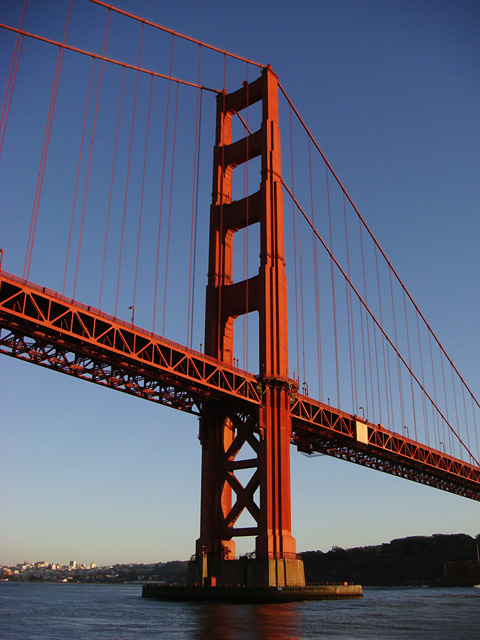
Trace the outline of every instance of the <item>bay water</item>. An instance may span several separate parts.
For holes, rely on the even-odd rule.
[[[87,640],[91,639],[116,640],[160,638],[166,640],[300,640],[321,639],[378,640],[480,640],[480,588],[364,588],[364,599],[265,605],[242,605],[203,603],[173,603],[141,598],[141,585],[29,583],[2,582],[0,586],[0,639],[5,640]]]

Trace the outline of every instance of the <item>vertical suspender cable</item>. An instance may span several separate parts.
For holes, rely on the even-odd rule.
[[[332,259],[330,260],[331,270],[331,279],[333,311],[334,336],[336,371],[337,395],[338,408],[341,406],[340,392],[339,371],[338,343],[337,328],[336,304],[335,289],[334,264]],[[331,254],[333,255],[333,238],[331,212],[330,194],[329,179],[329,169],[326,164],[326,173],[327,193],[328,207],[329,227],[330,249]]]
[[[356,368],[355,340],[353,315],[352,294],[348,281],[345,281],[346,289],[346,296],[347,316],[349,340],[350,365],[351,381],[352,403],[352,409],[355,414],[358,410],[357,379]],[[349,243],[345,196],[343,195],[343,202],[344,218],[345,234],[347,261],[347,271],[348,277],[351,281],[350,255],[349,248]]]
[[[462,394],[464,413],[465,419],[466,433],[467,441],[467,445],[469,449],[471,448],[470,441],[470,437],[468,427],[468,421],[466,404],[465,397],[465,391],[463,385],[462,386]],[[453,375],[453,369],[452,371],[452,377]]]
[[[75,298],[80,257],[82,239],[87,197],[91,165],[98,110],[99,100],[103,74],[104,60],[102,59],[100,68],[94,116],[91,137],[87,170],[81,220],[76,263],[73,293],[73,298]],[[108,32],[111,12],[109,9],[108,13],[104,41],[103,52],[102,57],[105,56]],[[92,59],[92,77],[93,75],[94,59]]]
[[[390,359],[390,349],[388,343],[385,350],[386,352],[387,365],[387,369],[388,375],[386,373],[386,379],[388,376],[388,387],[386,393],[388,399],[387,401],[390,407],[390,414],[391,416],[389,424],[391,425],[391,429],[393,430],[395,421],[394,416],[394,402],[393,397],[392,374],[392,367]],[[383,340],[385,344],[385,336],[383,336]]]
[[[450,422],[449,412],[448,405],[448,400],[447,393],[445,376],[443,360],[442,354],[440,354],[440,358],[442,375],[443,386],[445,402],[445,409],[446,417],[449,424]],[[449,429],[449,439],[450,451],[452,447],[451,438],[451,432]],[[445,435],[444,431],[444,437],[443,441],[446,448]]]
[[[131,158],[136,111],[136,106],[138,91],[138,84],[140,72],[137,70],[133,105],[128,158],[123,210],[121,232],[117,278],[115,309],[115,317],[118,313],[118,306],[120,283],[123,252],[123,247],[125,230],[126,214],[128,195],[131,162]],[[143,40],[144,24],[142,21],[140,40],[138,60],[137,66],[140,67]]]
[[[403,427],[406,426],[405,423],[404,399],[403,394],[403,386],[402,379],[401,362],[397,354],[397,370],[399,389],[400,402],[401,418],[401,423],[402,421],[400,432],[402,432]],[[396,318],[394,300],[393,286],[392,279],[392,273],[390,269],[389,274],[391,295],[392,307],[392,313],[394,325],[394,329],[395,345],[396,350],[398,351],[398,342],[397,335]]]
[[[248,324],[249,302],[249,283],[248,279],[249,273],[248,263],[249,259],[249,158],[249,143],[250,141],[249,134],[249,65],[247,61],[246,66],[246,92],[247,96],[246,103],[247,103],[246,110],[246,152],[247,160],[244,164],[244,185],[245,209],[246,222],[244,236],[244,270],[245,292],[245,308],[244,323],[243,346],[243,366],[248,371]]]
[[[369,320],[368,315],[365,313],[365,317],[367,332],[368,357],[370,380],[370,388],[372,407],[372,421],[375,422],[375,407],[373,391],[373,377],[372,373],[371,350]],[[359,221],[361,253],[362,261],[362,267],[364,290],[364,294],[365,302],[368,308],[367,290],[366,279],[365,265],[364,250],[362,228],[360,220]],[[368,393],[366,401],[368,407]]]
[[[87,119],[88,115],[91,87],[94,67],[94,59],[92,59],[91,69],[85,109],[82,133],[79,152],[75,185],[73,198],[69,232],[66,256],[62,295],[65,294],[67,276],[73,229],[75,214],[76,203],[81,166],[83,154],[83,149]]]
[[[471,400],[472,404],[472,409],[474,425],[475,437],[477,450],[476,451],[477,455],[477,459],[478,459],[480,452],[479,442],[478,438],[477,423],[476,418],[475,407],[473,399]]]
[[[220,195],[220,250],[219,263],[221,266],[221,280],[217,283],[218,289],[218,308],[217,325],[218,329],[217,334],[217,357],[223,360],[223,340],[221,339],[222,321],[222,290],[225,283],[224,275],[225,257],[223,222],[224,208],[224,184],[225,162],[225,141],[223,139],[219,141],[221,145],[221,160],[220,185],[217,185],[217,192],[219,187]],[[222,118],[224,119],[225,115],[226,99],[226,68],[227,56],[224,54],[224,71],[222,99]],[[222,121],[222,131],[223,129],[223,123]],[[220,348],[222,344],[222,351]]]
[[[64,49],[62,46],[58,51],[57,61],[52,90],[41,157],[38,177],[37,182],[29,234],[27,245],[27,253],[24,270],[24,278],[28,280],[32,255],[41,194],[47,157],[50,137],[61,71],[63,59]],[[69,25],[72,5],[72,0],[70,0],[69,8],[65,28],[63,44],[65,44]]]
[[[480,403],[475,397],[446,352],[418,307],[402,281],[384,252],[381,248],[373,234],[342,184],[338,177],[333,170],[321,149],[313,137],[305,123],[291,101],[281,84],[278,85],[304,129],[333,175],[339,186],[349,201],[364,227],[374,242],[383,258],[399,284],[420,316],[425,325],[437,344],[440,350],[447,359],[472,399],[473,403],[480,409]]]
[[[447,354],[424,317],[419,310],[417,306],[393,267],[365,222],[363,218],[338,178],[331,168],[323,153],[310,132],[281,85],[279,85],[281,90],[284,94],[290,106],[294,111],[297,117],[307,133],[307,134],[324,160],[327,166],[332,172],[332,174],[357,214],[361,223],[367,231],[386,262],[390,270],[394,275],[404,292],[411,302],[430,333],[435,340],[441,352],[449,362],[453,370],[470,396],[474,405],[480,408],[480,404],[471,391]],[[403,397],[402,380],[400,366],[400,359],[406,364],[404,360],[398,356],[400,397]],[[461,442],[460,435],[448,424],[449,428],[455,435],[459,442]],[[367,319],[367,329],[369,333],[368,317]],[[371,356],[369,350],[370,364],[371,368]],[[414,376],[415,379],[418,383],[418,379]],[[425,389],[424,393],[428,395]],[[436,410],[441,413],[439,409]]]
[[[190,328],[193,323],[193,319],[191,316],[193,306],[192,301],[193,256],[194,246],[195,212],[195,202],[197,171],[197,153],[199,122],[199,109],[201,88],[197,88],[196,116],[195,123],[194,156],[193,183],[192,202],[191,228],[190,231],[190,251],[189,274],[188,300],[187,323],[187,346],[191,347],[190,332]],[[200,84],[201,58],[202,46],[199,44],[198,77],[198,85]]]
[[[428,333],[429,345],[430,358],[431,364],[434,400],[436,406],[438,406],[437,394],[434,363],[432,345],[431,339],[431,335],[432,334]],[[440,430],[438,422],[439,416],[432,405],[433,420],[434,424],[434,432],[435,442],[438,449],[440,440]]]
[[[178,101],[179,83],[176,84],[176,96],[174,122],[173,139],[172,159],[170,185],[169,208],[167,230],[166,255],[165,266],[164,301],[163,308],[162,331],[162,335],[165,335],[166,303],[167,297],[168,270],[169,262],[170,235],[172,212],[173,182],[174,176],[174,167],[176,143],[177,117],[178,111]]]
[[[382,424],[382,399],[380,388],[380,376],[378,358],[377,335],[377,330],[375,325],[373,325],[374,346],[376,371],[377,385],[378,400],[379,420]]]
[[[364,308],[369,317],[396,353],[399,365],[403,365],[407,371],[413,378],[417,384],[432,403],[434,402],[427,390],[423,387],[420,381],[401,354],[398,350],[396,346],[388,336],[382,327],[372,311],[365,303],[361,295],[355,286],[348,278],[348,276],[334,255],[332,251],[324,241],[318,232],[313,226],[311,221],[301,206],[295,198],[286,183],[282,179],[282,184],[309,225],[329,255],[331,260],[345,279],[348,279],[352,292],[356,295],[359,302]],[[454,434],[460,446],[462,446],[467,450],[468,448],[459,435],[453,428],[446,417],[443,414],[436,404],[435,406],[439,415],[444,421],[449,430]],[[469,455],[474,455],[468,450]]]
[[[217,334],[217,357],[223,359],[224,353],[223,347],[224,343],[221,335],[222,327],[222,294],[225,283],[224,271],[225,265],[225,248],[224,227],[223,223],[225,198],[224,191],[225,169],[225,139],[220,140],[221,150],[220,193],[220,254],[219,259],[221,278],[218,284],[218,312],[217,325],[218,329]],[[222,99],[222,130],[224,131],[225,112],[226,104],[226,71],[227,57],[225,54],[224,59],[224,77]],[[219,349],[222,344],[222,350]]]
[[[295,324],[296,336],[297,374],[300,379],[300,358],[299,335],[299,319],[298,296],[297,258],[296,224],[296,211],[294,198],[292,198],[292,215],[293,237],[294,259],[294,279],[295,283],[294,287],[295,293],[295,306],[296,322]],[[291,107],[289,110],[290,126],[290,144],[291,166],[292,193],[294,197],[294,182],[293,159],[292,113]]]
[[[75,298],[77,282],[78,270],[79,261],[83,230],[83,226],[85,210],[86,198],[88,186],[88,172],[87,173],[87,178],[85,188],[80,225],[75,274],[72,297]],[[77,185],[83,153],[83,146],[87,120],[88,116],[89,106],[93,76],[95,59],[92,57],[92,62],[90,76],[85,112],[80,155],[79,156],[79,160],[77,174]],[[93,143],[93,137],[94,131],[92,131],[92,137],[88,163],[88,171],[90,166],[92,145]],[[73,216],[75,208],[75,200],[72,211],[72,224],[73,222]],[[65,272],[65,277],[68,266],[68,253],[67,255],[67,260]],[[75,198],[76,196],[76,189],[75,191]],[[69,245],[70,243],[70,237],[69,239]],[[71,234],[72,227],[70,231]]]
[[[199,189],[200,154],[201,138],[202,109],[203,91],[200,91],[199,123],[198,141],[197,150],[197,160],[196,183],[195,206],[194,238],[193,253],[193,262],[192,293],[192,310],[191,315],[192,319],[191,328],[190,345],[193,346],[194,308],[195,310],[195,293],[196,271],[196,260],[198,217]]]
[[[418,340],[421,374],[421,381],[423,386],[425,387],[425,382],[424,369],[422,349],[421,343],[420,328],[419,317],[416,311],[416,319]],[[426,398],[424,394],[422,394],[422,403],[424,426],[426,440],[426,444],[429,445],[430,436],[429,432],[428,419],[428,415],[426,402]]]
[[[352,405],[351,405],[353,414],[356,412],[355,408],[357,405],[355,397],[355,385],[353,365],[352,333],[353,325],[353,319],[352,317],[349,296],[350,291],[349,290],[348,282],[345,280],[345,297],[346,303],[347,323],[347,327],[349,350],[349,358],[350,380],[351,399]]]
[[[452,367],[450,367],[451,374],[452,378],[452,388],[454,401],[456,420],[457,428],[459,432],[460,430],[460,426],[458,414],[457,399],[457,397],[455,387],[454,372]],[[462,449],[460,446],[460,451],[462,451]]]
[[[422,386],[420,381],[412,370],[407,362],[400,353],[395,345],[386,333],[370,308],[366,306],[365,302],[353,283],[349,281],[352,291],[356,295],[359,302],[364,308],[371,320],[382,333],[386,340],[395,351],[399,365],[403,365],[431,402],[434,402],[427,390]],[[331,250],[327,245],[313,226],[311,221],[284,181],[282,180],[283,187],[285,188],[308,224],[330,256],[332,261],[345,279],[348,279],[348,276],[333,254]],[[444,421],[449,430],[453,432],[460,445],[467,449],[467,445],[463,442],[460,436],[456,433],[446,417],[443,414],[436,404],[435,406],[439,415]],[[469,455],[474,455],[468,450]]]
[[[294,228],[296,223],[295,217],[298,221],[298,254],[300,293],[300,326],[302,365],[302,384],[306,386],[305,344],[304,311],[303,284],[303,264],[302,255],[301,232],[301,221],[300,214],[297,210],[297,215],[295,216],[296,207],[292,201],[292,203],[294,210]],[[294,195],[294,165],[293,142],[292,115],[292,111],[290,107],[289,111],[290,115],[290,139],[291,161],[292,187],[292,192]],[[297,329],[297,346],[298,344],[298,327]],[[298,374],[300,377],[300,364]]]
[[[140,250],[141,232],[143,213],[145,182],[147,159],[150,124],[153,86],[153,75],[151,75],[150,87],[149,92],[148,110],[146,131],[145,138],[145,146],[143,167],[140,205],[136,252],[135,271],[134,281],[133,300],[132,306],[135,310],[136,303],[137,283],[139,258]]]
[[[409,361],[408,361],[410,369],[412,368],[411,354],[409,332],[408,325],[407,310],[406,305],[405,292],[403,291],[404,310],[405,316],[405,324],[407,341],[407,345],[408,355]],[[417,427],[416,415],[415,402],[413,382],[413,378],[414,377],[410,376],[411,391],[412,399],[412,406],[414,425],[415,435],[415,439],[418,440]]]
[[[305,334],[304,311],[303,279],[303,258],[302,254],[301,231],[301,220],[300,213],[297,211],[298,223],[299,251],[299,260],[300,282],[300,289],[301,333],[302,356],[303,378],[303,384],[307,386],[306,377],[306,368],[305,345]]]
[[[5,133],[13,95],[13,91],[16,79],[20,58],[24,37],[22,34],[17,54],[17,46],[15,46],[14,55],[12,59],[12,67],[14,63],[16,55],[16,60],[12,83],[10,84],[12,69],[8,79],[4,102],[2,107],[2,111],[0,121],[0,129],[1,133],[0,146],[0,156],[2,152]],[[8,101],[8,105],[6,105],[7,99]],[[17,36],[17,42],[19,36]]]
[[[119,103],[117,118],[116,130],[112,166],[107,214],[105,230],[105,234],[103,256],[100,284],[99,301],[99,309],[102,305],[102,300],[104,277],[107,247],[109,230],[112,199],[114,179],[115,174],[116,158],[118,143],[119,129],[122,109],[125,74],[126,67],[123,67]]]
[[[305,339],[304,307],[303,282],[303,263],[302,248],[301,237],[302,233],[301,224],[301,217],[299,212],[297,212],[298,224],[299,252],[299,262],[300,284],[300,309],[301,331],[302,360],[303,383],[306,391],[307,387],[306,374]]]
[[[314,287],[315,291],[316,323],[317,360],[318,381],[319,393],[319,400],[323,402],[323,385],[322,362],[321,331],[320,299],[319,288],[318,248],[315,234],[312,234],[314,269]],[[310,138],[308,138],[309,165],[310,187],[310,192],[312,216],[312,223],[315,227],[313,188],[312,163],[311,158],[311,149]]]
[[[24,36],[17,32],[17,36],[8,77],[4,100],[2,105],[2,109],[0,117],[0,129],[1,133],[0,146],[0,156],[2,151],[5,132],[15,83],[18,69],[21,52],[23,44]],[[23,22],[27,0],[24,0],[24,3],[20,20],[19,29],[21,29]]]
[[[171,80],[168,81],[167,104],[165,122],[163,157],[160,196],[159,219],[158,223],[157,242],[154,291],[153,312],[152,331],[155,332],[156,326],[156,313],[158,288],[159,266],[162,221],[163,215],[164,182],[165,178],[166,156],[168,135],[169,115],[171,88]],[[172,77],[174,42],[174,35],[172,35],[170,58],[169,76]],[[162,335],[164,332],[166,295],[164,291],[164,297],[163,324]],[[178,83],[177,85],[177,102],[178,100]]]
[[[63,50],[60,49],[58,53],[49,107],[40,159],[40,163],[37,178],[33,205],[28,237],[24,268],[23,277],[28,279],[31,252],[33,247],[34,236],[36,223],[36,211],[38,211],[37,202],[40,196],[42,176],[48,146],[47,143],[53,107],[55,91],[58,76],[59,64]]]
[[[393,409],[391,413],[390,403],[391,391],[390,365],[389,356],[389,350],[385,348],[385,339],[382,334],[382,343],[383,363],[385,378],[385,394],[387,414],[387,424],[393,424]],[[382,299],[380,285],[380,279],[378,261],[378,253],[376,245],[375,247],[375,260],[376,268],[377,286],[379,307],[380,319],[380,323],[383,328],[384,325],[383,320]],[[390,394],[388,383],[390,377]],[[387,359],[388,361],[388,377],[387,374]]]
[[[367,372],[367,360],[365,348],[365,336],[363,316],[364,309],[363,309],[361,303],[359,307],[360,319],[360,327],[362,342],[362,355],[363,367],[364,379],[365,407],[368,417],[369,415],[369,399],[368,395]],[[368,321],[368,316],[365,312],[367,323]]]

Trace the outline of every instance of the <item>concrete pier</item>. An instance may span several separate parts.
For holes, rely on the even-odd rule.
[[[243,557],[236,559],[228,560],[208,558],[206,554],[196,556],[189,562],[187,584],[207,587],[211,586],[224,587],[305,587],[304,563],[300,558],[284,558],[280,559]]]
[[[191,601],[219,602],[241,604],[270,604],[303,601],[360,598],[364,597],[361,585],[348,584],[307,586],[299,587],[239,587],[163,585],[151,583],[143,584],[142,597],[156,598],[160,600],[181,601]]]

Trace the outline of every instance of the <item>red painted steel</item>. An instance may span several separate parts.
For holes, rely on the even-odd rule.
[[[336,457],[408,479],[412,480],[480,501],[480,468],[471,463],[460,460],[389,430],[382,425],[375,425],[356,416],[342,412],[337,409],[303,396],[292,397],[291,415],[292,421],[292,442],[300,451],[310,454],[317,452]]]
[[[442,353],[447,360],[476,405],[480,406],[478,401],[474,396],[471,390],[447,353],[430,325],[421,311],[391,262],[378,242],[372,231],[334,170],[303,119],[283,87],[279,81],[279,88],[290,106],[308,137],[322,158],[326,166],[340,188],[343,194],[355,212],[362,226],[367,232],[379,252],[385,261],[391,273],[392,273],[415,310]],[[308,217],[295,199],[292,193],[288,192],[301,212],[308,224],[312,226],[312,230],[323,243]],[[288,190],[287,184],[283,186]],[[380,330],[384,331],[379,324]]]
[[[178,403],[178,392],[186,394],[189,400],[178,407],[198,412],[194,407],[208,399],[221,400],[228,398],[234,403],[240,400],[259,405],[261,399],[257,379],[252,375],[221,363],[205,355],[172,342],[105,314],[92,307],[84,305],[5,273],[0,273],[0,325],[11,332],[5,337],[2,332],[1,346],[4,353],[56,368],[65,372],[116,388],[121,387],[122,370],[127,377],[125,384],[132,384],[131,376],[138,380],[150,381],[150,385],[139,382],[138,395],[174,406]],[[166,391],[152,393],[155,381],[172,389],[170,401],[165,395]],[[91,365],[77,363],[84,357],[91,360]],[[113,373],[109,374],[109,367],[114,367]]]
[[[251,498],[258,485],[258,474],[248,488],[241,489],[232,477],[236,468],[257,468],[257,459],[236,461],[235,457],[246,441],[257,454],[261,430],[256,423],[258,408],[261,404],[268,378],[261,382],[254,376],[107,315],[94,308],[74,302],[50,290],[32,284],[2,272],[0,276],[0,353],[148,400],[198,415],[206,405],[222,406],[229,405],[230,420],[237,430],[226,456],[229,478],[243,498],[226,520],[227,525],[234,526],[240,504],[248,505],[257,518],[258,514]],[[301,451],[308,453],[320,452],[480,501],[480,468],[414,441],[402,435],[296,393],[294,382],[289,379],[292,428],[291,442]],[[357,440],[356,422],[363,422],[367,427],[367,443]],[[235,535],[251,535],[252,531],[236,530]],[[147,340],[149,348],[141,349]]]
[[[242,425],[257,415],[251,408],[260,405],[263,388],[255,377],[215,361],[205,355],[187,349],[88,307],[71,301],[48,289],[37,287],[5,273],[0,273],[0,353],[171,407],[198,414],[205,403],[229,400],[237,408],[230,413],[240,427],[235,444],[229,452],[230,458],[245,440],[256,450],[257,446],[251,427],[242,436]],[[291,396],[292,444],[305,453],[320,452],[480,501],[480,468],[452,457],[374,424],[367,423],[368,445],[356,439],[356,417],[300,395]],[[104,342],[99,349],[90,344],[82,326],[91,326],[92,320],[84,321],[87,316],[110,326],[109,333],[120,331],[124,338],[111,341],[121,348],[113,348]],[[132,333],[149,338],[163,356],[161,364],[138,358],[129,350],[127,359],[122,346],[130,343]],[[248,461],[236,462],[232,457],[230,469],[247,468]],[[232,513],[229,523],[235,518]]]
[[[173,81],[180,84],[219,94],[220,90],[184,80],[180,78],[174,77],[122,61],[104,56],[91,51],[86,50],[76,47],[29,32],[23,30],[6,24],[0,23],[0,27],[8,31],[46,43],[53,45],[62,49],[82,54],[94,59],[106,62],[152,76]]]
[[[234,536],[256,535],[256,558],[296,559],[295,541],[291,535],[290,476],[290,450],[291,426],[289,412],[289,392],[296,385],[288,380],[287,294],[284,264],[284,242],[280,142],[278,122],[278,79],[269,68],[258,79],[235,92],[217,96],[217,124],[214,157],[213,199],[211,210],[209,271],[206,298],[206,319],[205,352],[223,362],[232,364],[234,321],[240,316],[253,311],[259,313],[259,377],[263,395],[262,409],[241,418],[229,406],[205,408],[201,422],[202,463],[201,530],[196,552],[227,559],[235,555]],[[233,236],[237,230],[260,223],[260,262],[258,274],[247,281],[233,283]],[[236,167],[258,156],[262,159],[260,191],[240,201],[232,200],[232,174]],[[262,101],[262,123],[260,129],[232,143],[232,117],[253,104]],[[235,528],[235,522],[246,508],[253,519],[255,526]],[[252,477],[245,488],[236,478],[235,469],[251,469]],[[236,462],[236,456],[247,442],[256,456],[246,461]],[[258,505],[253,496],[258,489],[260,496]]]
[[[2,24],[4,29],[88,56],[126,68],[176,82],[217,93],[217,119],[210,231],[209,269],[206,296],[205,355],[134,326],[95,309],[0,271],[0,353],[200,416],[200,439],[202,446],[201,532],[196,547],[197,555],[217,561],[235,557],[235,537],[255,536],[257,560],[295,561],[295,541],[291,534],[290,444],[307,453],[320,452],[480,501],[480,468],[474,457],[467,463],[387,429],[298,394],[298,385],[288,378],[287,286],[284,265],[283,187],[318,236],[312,224],[281,176],[280,133],[278,123],[278,91],[279,87],[323,159],[335,179],[423,321],[429,327],[271,69],[265,67],[259,79],[246,84],[232,95],[200,85],[200,73],[197,84],[176,78],[165,75],[140,67],[140,56],[136,66],[78,48]],[[232,366],[235,319],[253,311],[259,314],[259,374],[255,376]],[[236,232],[254,224],[260,225],[260,261],[257,275],[241,282],[233,282],[233,239]],[[260,189],[244,199],[233,201],[233,175],[235,168],[254,158],[261,158]],[[428,399],[436,406],[338,263],[334,261],[351,288]],[[251,132],[241,112],[257,102],[262,102],[262,122],[259,130]],[[246,136],[232,143],[232,118],[238,116],[245,126]],[[133,19],[137,17],[96,0],[91,2]],[[173,39],[182,35],[142,19],[143,24],[169,32]],[[199,46],[199,66],[202,47],[230,54],[188,37]],[[250,479],[242,484],[238,472],[250,471]],[[251,525],[239,524],[244,513],[248,513]],[[276,584],[288,584],[288,577],[278,578]],[[257,64],[235,55],[231,57]]]
[[[211,45],[168,28],[152,21],[150,21],[144,18],[140,18],[136,15],[104,2],[100,0],[88,0],[92,3],[103,7],[108,10],[125,16],[141,23],[170,34],[183,40],[200,45],[205,48],[215,52],[220,53],[231,58],[259,67],[263,68],[266,66],[246,58]]]

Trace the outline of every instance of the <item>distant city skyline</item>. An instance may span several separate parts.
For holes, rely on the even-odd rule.
[[[9,566],[25,567],[28,566],[39,568],[50,566],[57,567],[69,567],[73,568],[80,567],[85,567],[94,568],[98,565],[95,562],[83,563],[72,560],[66,563],[59,563],[48,561],[40,560],[32,562],[25,560],[25,561],[13,564]],[[6,565],[0,565],[3,566],[8,566]]]
[[[103,569],[118,565],[127,566],[141,566],[147,564],[166,564],[161,562],[144,563],[142,562],[132,562],[126,563],[118,562],[114,562],[107,565],[100,565],[95,562],[80,562],[73,560],[63,563],[40,560],[32,561],[26,560],[24,561],[8,565],[0,562],[0,568],[4,567],[13,568],[13,567],[25,569],[40,569],[45,568],[54,569],[70,569],[68,570],[79,569],[85,570],[92,569]],[[480,534],[480,525],[479,532],[472,537],[477,540],[477,556],[480,561],[480,550],[479,546]],[[353,548],[380,546],[383,544],[389,544],[393,541],[385,541],[377,545],[359,545]],[[407,536],[414,539],[419,537],[423,537],[428,540],[443,534],[432,534],[432,536]],[[186,562],[189,558],[179,559],[180,562]],[[466,535],[461,532],[457,533],[452,535]],[[337,544],[331,548],[336,549],[340,548]],[[450,534],[444,534],[447,539]]]

